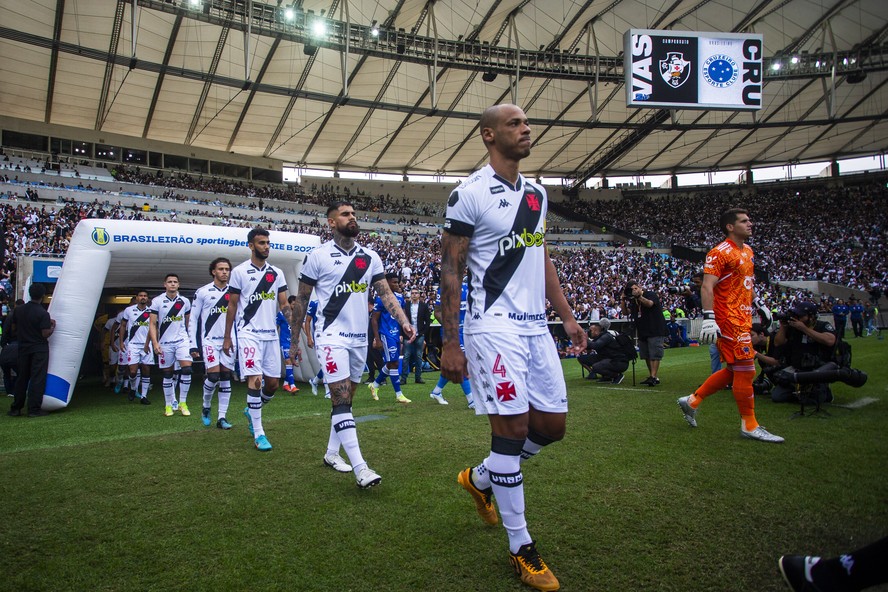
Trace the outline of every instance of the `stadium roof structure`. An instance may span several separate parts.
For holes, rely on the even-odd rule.
[[[464,174],[484,164],[487,156],[477,134],[478,115],[487,105],[513,101],[525,109],[533,127],[534,149],[522,168],[533,174],[569,178],[575,185],[596,175],[668,173],[723,170],[881,153],[888,149],[888,2],[881,0],[64,0],[0,0],[0,113],[18,119],[90,129],[274,159],[304,167],[391,173]],[[677,111],[627,108],[622,55],[623,34],[629,28],[758,33],[764,35],[765,81],[761,112]]]

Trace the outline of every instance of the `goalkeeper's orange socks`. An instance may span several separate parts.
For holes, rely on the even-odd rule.
[[[705,382],[691,395],[688,401],[691,407],[694,409],[698,408],[703,399],[716,392],[721,390],[732,382],[733,372],[727,368],[723,368],[709,376]]]
[[[759,425],[756,419],[754,409],[755,403],[753,386],[752,385],[755,375],[754,371],[733,372],[734,379],[733,382],[733,395],[740,414],[744,424],[744,429],[748,432],[755,430]]]

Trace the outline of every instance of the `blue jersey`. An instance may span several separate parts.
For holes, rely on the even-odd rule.
[[[853,320],[862,320],[863,315],[864,311],[864,307],[859,304],[855,304],[850,306],[850,318]]]
[[[846,305],[833,305],[832,312],[836,321],[842,320],[843,321],[845,320],[849,312],[849,307]]]
[[[463,335],[464,323],[467,310],[467,303],[469,290],[468,285],[464,282],[461,287],[459,317],[459,340],[461,347],[464,342]],[[436,309],[441,308],[441,299],[440,286],[437,293],[438,298],[435,304]],[[443,336],[443,324],[441,328]]]
[[[306,311],[306,316],[312,319],[312,327],[317,319],[317,311],[319,303],[317,300],[312,300],[309,304]]]
[[[278,311],[276,318],[276,322],[279,333],[279,339],[280,347],[286,349],[290,349],[291,337],[291,332],[289,323],[282,312]]]
[[[379,333],[392,336],[400,336],[401,328],[397,321],[385,308],[380,297],[376,296],[373,312],[377,312],[381,313],[378,321]],[[393,293],[398,303],[399,307],[403,308],[406,302],[403,296],[398,293]]]

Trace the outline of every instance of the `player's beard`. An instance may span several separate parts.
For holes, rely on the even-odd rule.
[[[268,252],[264,252],[264,253],[257,249],[253,251],[257,259],[263,260],[263,261],[267,259],[270,253],[270,251]]]
[[[342,235],[349,238],[355,238],[359,234],[361,229],[356,222],[353,226],[349,224],[339,230]]]

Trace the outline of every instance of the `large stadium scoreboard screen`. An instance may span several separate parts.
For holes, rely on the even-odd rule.
[[[627,107],[681,109],[758,110],[762,107],[763,65],[762,59],[763,39],[760,34],[715,33],[629,29],[624,36],[624,65],[627,94]]]

